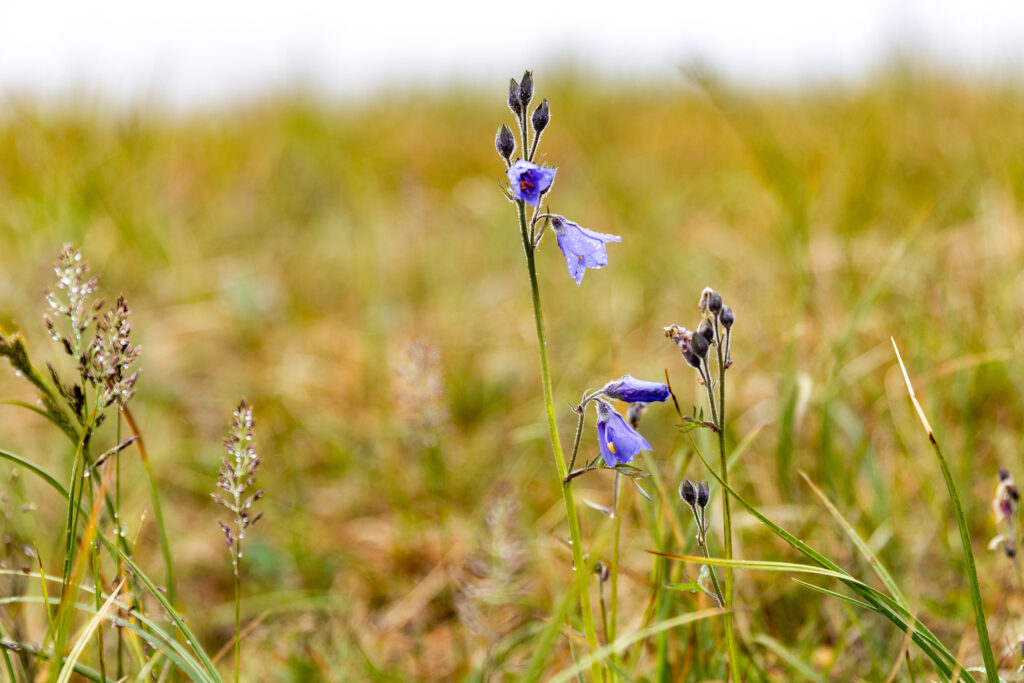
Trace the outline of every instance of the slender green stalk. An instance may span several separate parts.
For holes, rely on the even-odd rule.
[[[999,677],[991,646],[977,574],[969,529],[957,488],[946,459],[935,437],[932,429],[916,397],[907,372],[894,339],[891,340],[900,365],[910,397],[920,420],[927,433],[929,441],[936,455],[954,508],[954,512],[958,525],[964,554],[964,558],[975,616],[976,628],[984,664],[986,678],[989,683],[999,683]]]
[[[519,200],[517,204],[524,250],[529,274],[541,369],[541,375],[548,427],[555,463],[565,505],[571,540],[574,570],[585,574],[588,570],[583,557],[581,534],[571,483],[566,481],[567,469],[557,427],[542,311],[533,248],[529,241],[524,201]],[[588,585],[584,584],[580,592],[580,601],[585,634],[591,654],[597,650],[598,642]],[[595,682],[603,680],[601,665],[598,661],[591,659],[592,676]]]
[[[235,683],[238,683],[240,674],[240,573],[236,570],[234,578],[235,602],[235,634],[234,653],[235,673],[234,677]]]
[[[120,413],[124,418],[132,434],[137,437],[136,444],[144,467],[149,485],[153,509],[159,533],[161,552],[164,563],[165,575],[165,586],[169,600],[173,603],[176,597],[175,584],[173,569],[173,557],[158,491],[157,483],[154,476],[151,462],[140,430],[128,406],[122,406]]]
[[[707,565],[715,592],[720,606],[724,604],[724,594],[716,574],[712,565]],[[706,542],[700,545],[702,551],[705,558],[709,560],[711,559],[710,553]]]
[[[613,531],[613,555],[610,576],[610,612],[609,625],[607,631],[607,639],[609,643],[614,642],[616,638],[617,623],[618,583],[620,556],[620,540],[621,518],[619,514],[618,506],[621,487],[621,474],[617,471],[614,476],[613,491],[613,514],[614,518]]]
[[[725,415],[726,369],[722,346],[722,339],[716,319],[715,332],[717,339],[716,347],[718,364],[718,387],[719,391],[717,428],[719,445],[719,463],[723,484],[722,498],[724,547],[725,559],[731,560],[733,556],[730,503],[728,489],[728,468],[725,431],[726,425]],[[734,617],[732,612],[734,588],[733,571],[731,567],[726,567],[724,573],[724,626],[729,660],[730,676],[733,683],[740,683],[739,656],[734,625]]]
[[[120,502],[121,502],[121,488],[120,483],[121,479],[120,456],[120,451],[114,455],[115,461],[115,493],[114,512],[115,534],[120,538],[122,525]],[[119,681],[124,675],[123,670],[123,651],[124,641],[122,629],[115,628],[117,636],[116,676]],[[116,432],[117,443],[121,442],[122,419],[121,412],[118,413]],[[123,580],[123,567],[118,557],[116,564],[116,577],[118,581]]]

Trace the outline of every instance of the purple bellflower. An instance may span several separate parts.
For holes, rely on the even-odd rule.
[[[540,196],[550,188],[558,169],[550,168],[543,168],[533,163],[519,159],[507,169],[507,174],[514,196],[532,206],[536,207],[540,200]]]
[[[598,416],[597,428],[600,451],[606,465],[610,467],[631,462],[640,450],[653,450],[647,440],[630,426],[610,404],[598,398],[596,404]]]
[[[558,245],[566,260],[570,277],[580,284],[587,268],[599,268],[607,265],[608,259],[605,244],[611,242],[621,242],[620,236],[596,232],[582,227],[558,215],[553,215],[551,219],[551,225],[556,235]]]
[[[670,396],[670,390],[666,384],[635,379],[628,373],[619,379],[608,383],[601,391],[610,398],[630,403],[641,402],[652,402],[656,401],[663,402]]]

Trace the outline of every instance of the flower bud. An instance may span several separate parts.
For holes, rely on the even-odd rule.
[[[718,292],[713,290],[709,295],[708,300],[708,309],[712,314],[717,315],[721,312],[723,305],[723,301],[721,296]]]
[[[697,496],[696,494],[697,505],[704,509],[707,505],[710,498],[710,493],[708,481],[702,481],[697,484]]]
[[[495,139],[495,146],[500,156],[508,162],[515,149],[515,139],[511,130],[507,125],[503,124],[499,129]]]
[[[532,116],[532,124],[534,129],[537,133],[541,133],[549,123],[550,117],[549,103],[547,98],[544,98],[539,106],[535,110]]]
[[[709,343],[706,337],[702,334],[694,334],[691,340],[691,349],[694,355],[702,359],[706,357],[709,347]]]
[[[692,481],[687,479],[682,482],[679,489],[679,495],[686,504],[692,506],[698,503],[698,493],[697,488]]]
[[[531,102],[533,94],[533,79],[532,72],[528,70],[524,72],[518,91],[518,100],[523,109],[522,109],[525,113],[527,105]]]
[[[510,79],[508,98],[508,105],[513,114],[518,118],[520,116],[522,109],[519,100],[519,85],[514,79]]]
[[[640,419],[647,408],[648,403],[642,402],[637,402],[631,404],[627,412],[627,421],[633,429],[638,429]]]
[[[734,314],[732,310],[729,306],[723,306],[719,318],[721,323],[727,330],[731,328],[734,322]]]
[[[701,327],[700,332],[707,340],[710,343],[714,341],[715,336],[715,332],[713,324],[710,320],[706,320]]]

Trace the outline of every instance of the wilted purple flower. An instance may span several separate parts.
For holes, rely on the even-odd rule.
[[[598,416],[597,428],[600,451],[606,465],[610,467],[631,462],[640,450],[652,450],[651,446],[640,434],[627,424],[621,416],[610,404],[598,398],[596,404]]]
[[[551,225],[556,235],[557,243],[566,260],[570,277],[580,284],[587,268],[599,268],[607,265],[608,259],[605,244],[611,242],[621,242],[621,237],[597,232],[584,228],[560,216],[556,215],[551,217]]]
[[[642,402],[664,401],[670,396],[670,390],[666,384],[635,379],[628,373],[619,379],[608,383],[602,390],[605,395],[611,398],[631,403]]]
[[[551,168],[543,168],[525,160],[518,160],[507,170],[507,174],[513,194],[519,199],[534,207],[538,205],[540,197],[551,185],[558,169]]]

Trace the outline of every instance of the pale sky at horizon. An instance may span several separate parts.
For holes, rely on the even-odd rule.
[[[687,3],[640,0],[603,7],[600,3],[550,2],[533,22],[525,20],[510,2],[502,9],[469,0],[438,0],[432,3],[334,3],[315,0],[293,0],[289,3],[186,0],[163,5],[125,0],[10,2],[0,5],[0,96],[13,90],[47,95],[77,93],[124,101],[153,98],[182,108],[265,92],[301,82],[331,95],[357,95],[369,89],[402,87],[411,83],[500,82],[525,68],[566,61],[611,75],[651,78],[674,75],[680,65],[697,58],[732,78],[752,83],[791,84],[809,78],[857,79],[895,52],[947,68],[985,74],[1024,76],[1024,3],[994,0],[960,3],[945,0],[874,0],[837,4],[807,1]]]

